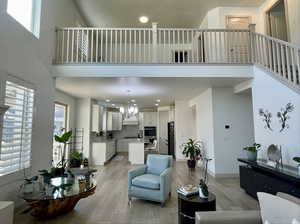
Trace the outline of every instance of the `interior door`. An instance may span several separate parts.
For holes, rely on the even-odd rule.
[[[287,26],[286,15],[285,4],[284,0],[279,0],[268,10],[266,14],[267,18],[267,31],[268,35],[281,40],[288,41],[287,30],[288,32]]]

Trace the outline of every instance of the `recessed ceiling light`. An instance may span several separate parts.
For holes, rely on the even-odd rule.
[[[137,101],[134,99],[132,99],[131,102],[134,103]]]
[[[157,104],[156,102],[155,106],[159,106],[158,102]]]
[[[107,99],[104,101],[109,102],[110,102],[110,99]]]
[[[137,106],[137,104],[134,104],[134,106]]]
[[[149,18],[145,16],[141,16],[140,18],[139,16],[139,21],[142,23],[148,23],[149,19]]]
[[[158,103],[162,101],[159,99],[157,99],[156,102],[158,102]]]

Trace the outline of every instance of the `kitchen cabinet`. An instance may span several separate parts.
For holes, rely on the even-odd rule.
[[[92,161],[93,165],[103,165],[113,157],[116,153],[116,141],[114,140],[106,140],[108,141],[100,142],[95,142],[93,143],[92,152]]]
[[[101,118],[100,109],[100,105],[95,104],[93,105],[92,106],[92,131],[94,132],[98,132],[102,130],[100,122]]]
[[[157,126],[157,112],[143,112],[143,124],[144,128],[146,126]]]
[[[122,114],[118,112],[107,112],[106,121],[106,130],[109,131],[118,131],[122,130]]]

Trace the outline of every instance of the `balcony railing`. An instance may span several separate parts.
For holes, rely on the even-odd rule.
[[[85,64],[89,63],[106,64],[150,64],[154,63],[163,64],[207,64],[211,63],[234,64],[258,64],[282,78],[299,89],[300,53],[300,47],[277,39],[254,32],[252,28],[245,30],[215,29],[186,29],[158,28],[155,23],[152,28],[65,28],[57,29],[57,36],[55,64]]]
[[[125,28],[63,28],[57,30],[57,46],[55,64],[82,63],[111,63],[115,64],[132,63],[141,63],[145,64],[154,63],[161,63],[165,64],[182,63],[186,64],[195,63],[251,63],[250,46],[250,34],[249,30],[229,30],[225,29],[213,30],[185,29],[165,29],[155,27],[151,29]]]

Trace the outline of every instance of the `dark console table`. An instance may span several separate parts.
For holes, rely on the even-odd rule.
[[[245,159],[238,159],[239,163],[240,162],[244,164],[239,166],[240,174],[240,186],[250,195],[257,198],[257,192],[264,192],[274,194],[278,192],[282,192],[290,194],[300,198],[300,176],[298,173],[298,171],[291,168],[276,168],[269,166],[263,161],[252,161]]]

